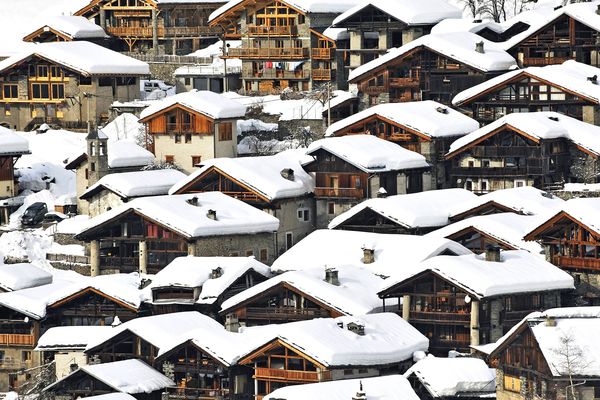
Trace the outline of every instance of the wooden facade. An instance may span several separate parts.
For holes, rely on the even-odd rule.
[[[451,216],[449,218],[451,222],[455,222],[469,218],[475,216],[491,215],[494,214],[510,212],[518,214],[523,214],[517,211],[512,208],[505,206],[492,200],[472,208]]]
[[[489,246],[493,246],[501,248],[503,250],[518,250],[516,247],[498,238],[480,230],[472,226],[469,226],[461,230],[445,237],[458,243],[459,243],[473,252],[477,254],[484,253]]]
[[[197,2],[190,1],[183,3],[179,2],[167,3],[151,0],[91,0],[89,4],[74,14],[91,19],[115,39],[112,46],[116,50],[132,52],[143,52],[151,50],[157,53],[184,55],[195,51],[206,45],[205,41],[212,43],[222,31],[217,27],[210,27],[207,22],[210,14],[225,3],[225,1]]]

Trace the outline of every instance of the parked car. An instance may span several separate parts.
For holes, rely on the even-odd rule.
[[[69,217],[68,216],[64,214],[59,212],[52,211],[47,213],[46,213],[43,219],[43,222],[46,223],[60,222],[65,219]]]
[[[21,218],[21,224],[27,226],[36,225],[42,222],[45,216],[48,211],[46,203],[42,202],[37,202],[30,205],[25,211]]]

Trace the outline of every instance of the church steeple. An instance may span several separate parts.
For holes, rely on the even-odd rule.
[[[103,132],[96,129],[91,129],[86,138],[87,145],[88,165],[88,183],[90,186],[97,182],[99,179],[108,174],[108,145],[107,147],[108,137]]]

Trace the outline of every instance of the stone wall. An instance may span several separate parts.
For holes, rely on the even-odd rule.
[[[191,248],[189,252],[193,252],[195,256],[230,256],[234,255],[241,256],[247,256],[254,255],[260,262],[260,251],[266,248],[268,255],[267,259],[265,263],[269,265],[273,262],[276,256],[276,250],[275,243],[276,237],[275,233],[259,233],[255,234],[235,235],[205,237],[198,239]]]

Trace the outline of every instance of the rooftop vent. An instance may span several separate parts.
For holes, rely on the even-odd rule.
[[[486,247],[485,254],[485,260],[489,262],[499,262],[501,261],[500,248],[499,246],[493,245],[489,245]]]
[[[332,285],[339,286],[339,279],[338,270],[334,268],[326,268],[325,271],[325,281]]]
[[[357,395],[353,396],[352,400],[367,400],[367,398],[366,394],[363,389],[362,381],[360,381],[359,386],[359,391],[355,394]]]
[[[553,121],[557,122],[559,121],[559,117],[553,116],[549,116],[548,118]]]
[[[597,84],[598,80],[598,76],[596,75],[592,75],[594,76],[587,77],[587,80],[595,84]]]
[[[379,198],[383,198],[387,197],[387,193],[388,194],[386,189],[382,187],[380,187],[377,193],[377,197]]]
[[[360,336],[364,336],[365,334],[365,326],[362,324],[357,323],[353,322],[351,322],[347,324],[347,329],[352,332]]]
[[[481,23],[484,22],[480,19],[475,19],[474,18],[473,23]]]
[[[363,253],[363,257],[362,262],[365,264],[370,264],[374,262],[374,249],[370,247],[364,246],[362,247]]]
[[[222,276],[224,271],[223,270],[221,267],[217,267],[211,271],[210,278],[211,279],[216,279]]]
[[[479,53],[485,53],[484,46],[484,42],[482,41],[475,43],[475,51]]]
[[[553,8],[555,9],[552,10],[557,10],[563,7],[562,5],[559,5]]]
[[[444,107],[438,107],[437,106],[436,111],[442,114],[449,114],[449,112],[448,108]]]
[[[547,317],[545,321],[545,325],[549,327],[555,327],[557,323],[556,324],[556,319],[553,317]]]
[[[195,196],[187,200],[187,203],[193,206],[197,206],[199,205],[199,201],[197,196]]]
[[[294,181],[294,170],[290,168],[284,168],[286,169],[282,169],[280,173],[283,178],[292,181]]]
[[[217,220],[216,211],[217,210],[209,209],[206,215],[208,216],[206,217],[212,220]]]

